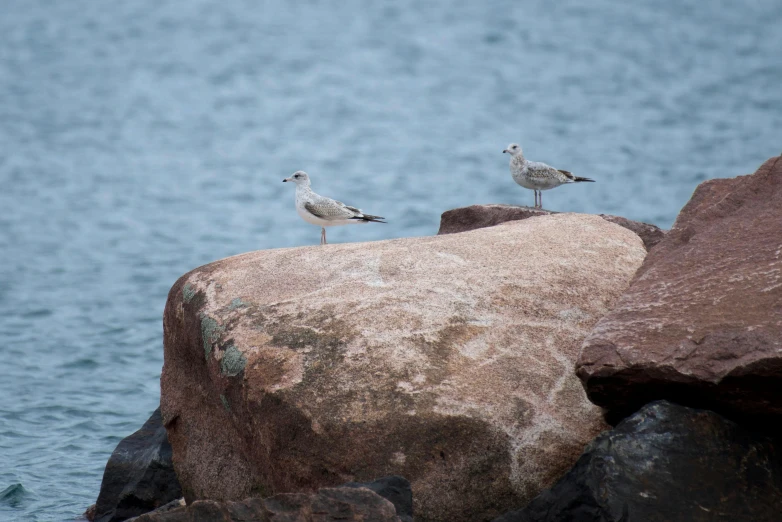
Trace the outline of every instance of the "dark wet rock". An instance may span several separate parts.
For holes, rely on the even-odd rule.
[[[330,521],[401,522],[392,503],[369,489],[353,487],[339,487],[337,488],[324,488],[315,493],[293,493],[281,494],[265,499],[251,498],[240,501],[221,502],[209,500],[198,500],[184,507],[169,511],[148,513],[137,518],[135,522],[267,522],[326,522]]]
[[[621,417],[652,400],[665,399],[690,406],[708,408],[731,418],[749,422],[782,417],[782,221],[782,158],[771,158],[755,174],[728,179],[714,179],[701,184],[680,213],[671,231],[647,256],[632,283],[610,313],[602,317],[584,343],[576,369],[591,400]]]
[[[442,214],[438,235],[457,233],[482,228],[494,226],[510,221],[522,220],[527,218],[557,214],[557,212],[520,206],[497,204],[487,204],[485,205],[475,205],[449,210]],[[647,251],[657,244],[665,236],[665,232],[654,225],[630,220],[623,217],[600,214],[602,218],[610,222],[617,224],[634,232],[641,238]]]
[[[782,516],[782,454],[776,441],[761,435],[752,434],[736,424],[710,411],[691,409],[664,401],[659,401],[648,405],[622,422],[613,430],[600,435],[589,445],[574,467],[552,488],[540,494],[526,508],[501,516],[494,522],[644,522],[769,521],[779,521]]]
[[[28,493],[21,483],[16,483],[9,486],[0,492],[0,504],[9,506],[13,508],[18,507],[24,500]]]
[[[184,497],[177,499],[172,501],[156,509],[144,514],[147,515],[159,515],[186,506]],[[135,517],[126,520],[126,522],[137,522],[139,517]]]
[[[413,495],[410,482],[404,478],[399,476],[391,476],[381,478],[369,483],[360,483],[354,482],[343,484],[342,487],[363,487],[371,490],[390,501],[394,505],[397,515],[402,522],[412,522],[413,518]]]
[[[117,522],[146,513],[183,496],[172,463],[172,452],[165,429],[162,424],[159,407],[140,429],[120,442],[107,463],[95,509],[94,522]]]

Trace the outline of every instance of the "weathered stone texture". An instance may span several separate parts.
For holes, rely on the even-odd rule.
[[[668,399],[698,407],[706,407],[733,417],[779,418],[782,413],[782,227],[782,158],[771,158],[753,175],[706,181],[699,186],[664,239],[648,255],[633,282],[611,313],[601,319],[585,342],[577,370],[591,399],[597,404],[619,412],[630,412],[653,399]]]
[[[663,400],[648,405],[619,424],[614,430],[601,434],[587,448],[575,466],[551,489],[544,492],[523,509],[503,515],[494,522],[708,522],[716,520],[765,522],[777,522],[782,512],[782,454],[774,439],[752,433],[710,411],[689,409]]]
[[[161,381],[161,405],[186,499],[228,500],[313,489],[390,474],[406,476],[412,483],[417,520],[477,521],[489,519],[534,497],[571,467],[587,442],[605,428],[600,409],[588,403],[573,369],[584,336],[622,293],[646,253],[639,236],[596,216],[560,214],[453,235],[255,252],[212,263],[183,276],[170,291],[164,319],[165,364]]]

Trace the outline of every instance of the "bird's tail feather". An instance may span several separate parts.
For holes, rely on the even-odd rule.
[[[358,216],[351,218],[360,221],[368,222],[372,222],[387,223],[387,222],[382,220],[386,219],[384,217],[365,214],[360,215],[362,216]]]

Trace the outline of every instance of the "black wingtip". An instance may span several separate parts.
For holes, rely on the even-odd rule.
[[[363,216],[359,216],[351,218],[349,219],[353,219],[366,222],[370,222],[387,223],[386,221],[382,221],[386,218],[380,216],[364,215]]]
[[[595,180],[589,178],[581,177],[575,177],[574,181],[579,182],[595,182]]]

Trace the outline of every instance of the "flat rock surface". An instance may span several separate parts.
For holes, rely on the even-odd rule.
[[[412,484],[416,520],[486,521],[534,497],[571,467],[587,442],[606,427],[600,409],[589,403],[572,370],[584,337],[620,296],[647,252],[636,234],[593,215],[559,214],[453,235],[253,252],[212,263],[183,276],[170,291],[164,318],[165,363],[161,380],[161,405],[185,498],[225,500],[313,489],[390,474],[406,476]]]
[[[651,400],[665,398],[686,404],[713,409],[730,416],[777,417],[782,414],[782,299],[782,158],[771,158],[753,175],[706,181],[699,186],[665,238],[648,255],[633,282],[612,312],[602,318],[585,342],[577,367],[591,400],[609,409],[628,412]]]
[[[442,214],[438,235],[456,233],[494,226],[510,221],[520,220],[535,217],[557,214],[551,211],[523,206],[500,204],[482,204],[448,210]],[[641,237],[647,250],[649,250],[658,243],[665,236],[665,231],[654,225],[630,220],[619,216],[600,214],[602,218],[631,230]]]
[[[764,522],[778,521],[782,512],[782,455],[775,440],[748,432],[736,424],[710,411],[691,409],[664,401],[649,404],[620,423],[615,429],[600,435],[587,448],[572,470],[551,489],[544,492],[523,509],[501,516],[495,522],[707,522],[718,520]]]

